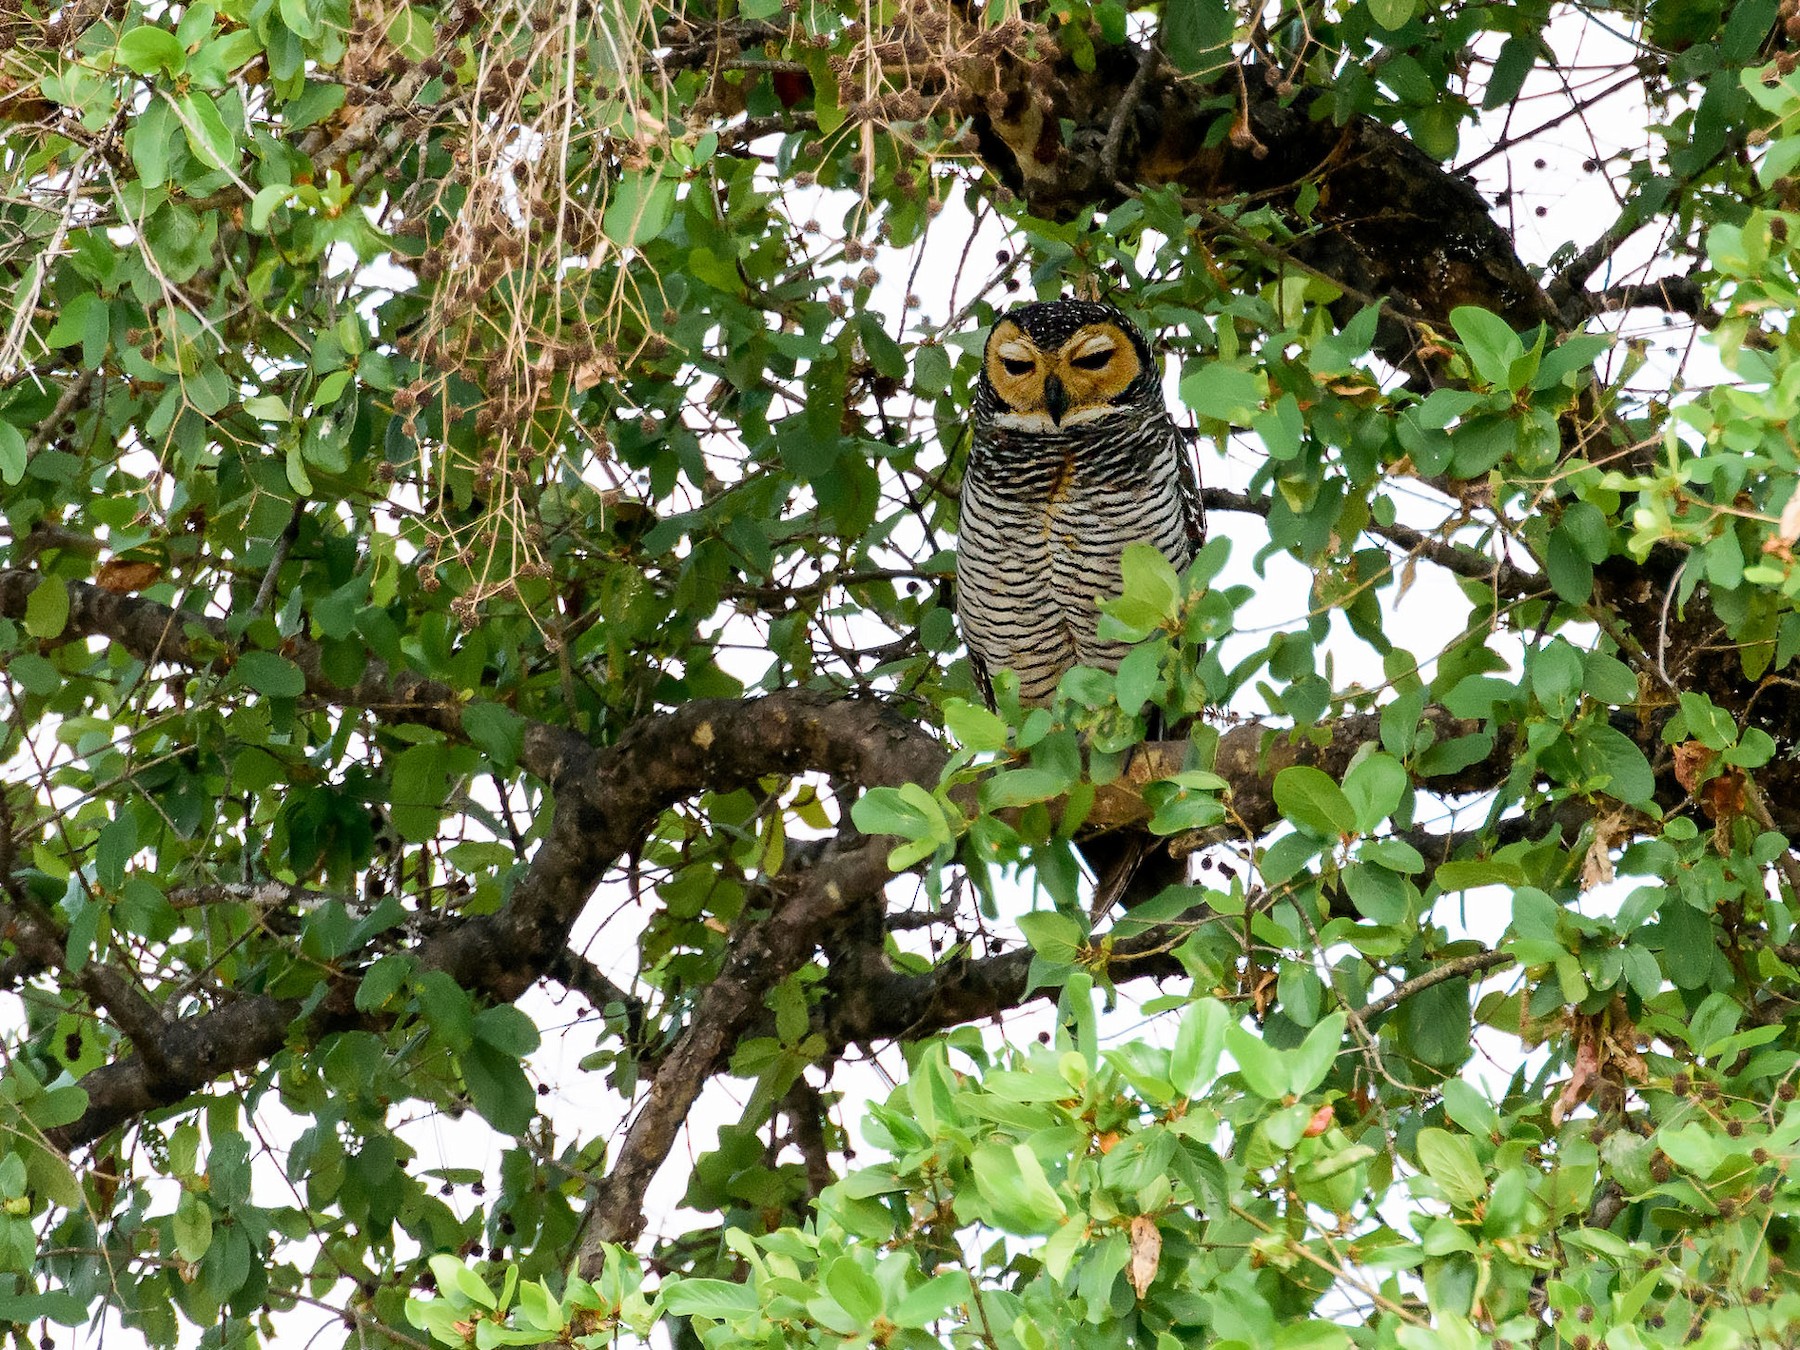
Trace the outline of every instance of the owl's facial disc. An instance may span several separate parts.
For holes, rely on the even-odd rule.
[[[1114,413],[1114,405],[1143,370],[1134,341],[1114,323],[1106,321],[1084,326],[1057,348],[1045,352],[1013,320],[997,323],[987,345],[985,374],[1009,412],[1004,420],[1023,429],[1045,429],[1089,421]]]
[[[1019,411],[1037,411],[1043,408],[1044,381],[1048,371],[1048,362],[1015,322],[1004,320],[995,329],[988,342],[985,362],[987,378],[1007,407]]]
[[[1078,413],[1085,409],[1106,407],[1114,403],[1143,371],[1136,346],[1127,335],[1112,322],[1101,322],[1079,329],[1058,353],[1062,368],[1057,372],[1068,392],[1071,412]]]

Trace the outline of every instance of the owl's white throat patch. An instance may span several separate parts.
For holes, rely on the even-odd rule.
[[[1027,432],[1053,434],[1060,430],[1118,415],[1123,409],[1106,404],[1072,411],[1065,415],[1060,425],[1053,421],[1047,412],[1005,412],[992,415],[992,424],[999,428]]]

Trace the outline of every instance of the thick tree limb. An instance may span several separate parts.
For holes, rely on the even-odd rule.
[[[1319,95],[1307,89],[1285,96],[1252,67],[1242,91],[1245,136],[1221,139],[1208,134],[1220,118],[1233,116],[1181,74],[1161,65],[1143,75],[1133,123],[1121,131],[1116,156],[1104,153],[1117,111],[1145,67],[1140,49],[1130,44],[1099,48],[1093,70],[1083,72],[1059,43],[1037,43],[1035,60],[1023,44],[970,60],[959,70],[985,161],[996,175],[1024,197],[1032,213],[1058,219],[1121,199],[1119,182],[1145,186],[1172,185],[1206,202],[1251,196],[1283,202],[1307,179],[1319,188],[1318,202],[1294,255],[1364,295],[1396,297],[1428,321],[1441,322],[1460,304],[1481,305],[1523,328],[1559,318],[1478,192],[1399,133],[1369,118],[1355,117],[1342,126],[1313,114]],[[1223,78],[1238,93],[1237,72]]]
[[[512,1002],[560,962],[569,931],[606,870],[648,831],[667,806],[705,790],[729,791],[769,774],[816,771],[867,784],[936,780],[944,753],[933,737],[879,704],[793,691],[759,699],[702,701],[637,724],[613,748],[560,757],[555,821],[504,908],[447,926],[425,939],[412,954],[422,970],[443,970],[478,998]],[[354,1009],[358,954],[349,955],[330,994],[301,1028],[291,1028],[303,1007],[299,1000],[250,995],[207,1013],[163,1024],[152,1055],[137,1053],[87,1073],[79,1083],[90,1096],[82,1118],[52,1133],[52,1142],[64,1150],[85,1144],[147,1110],[177,1102],[218,1079],[262,1064],[296,1033],[305,1041],[353,1026],[378,1026],[384,1021]],[[795,940],[817,941],[824,904],[849,903],[867,890],[872,867],[885,883],[887,843],[873,840],[818,872],[818,887],[837,884],[840,895],[820,901],[805,891],[796,903],[803,916],[789,927],[777,910],[769,950],[781,956]],[[120,642],[140,642],[151,652],[171,626],[166,607],[83,588],[96,599],[85,618]],[[687,1063],[710,1062],[705,1045],[696,1043]],[[0,574],[0,606],[8,601],[7,574]]]
[[[1281,818],[1273,800],[1273,780],[1281,770],[1296,765],[1310,765],[1337,779],[1342,777],[1358,749],[1381,740],[1379,712],[1347,714],[1315,729],[1276,728],[1250,721],[1230,728],[1221,735],[1212,769],[1231,784],[1225,799],[1231,823],[1215,830],[1220,840],[1260,834]],[[1147,784],[1181,771],[1188,752],[1187,741],[1146,742],[1131,757],[1118,780],[1098,788],[1087,821],[1094,827],[1119,828],[1144,823],[1150,816],[1142,794]],[[1478,761],[1442,779],[1434,778],[1425,783],[1432,791],[1454,794],[1489,790],[1503,780],[1511,764],[1510,750],[1490,744],[1487,753]],[[1479,722],[1455,718],[1439,707],[1425,709],[1420,725],[1431,727],[1438,741],[1485,734]]]

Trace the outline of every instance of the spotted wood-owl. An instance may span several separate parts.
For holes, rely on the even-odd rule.
[[[1099,303],[1065,300],[1019,306],[998,319],[987,340],[975,400],[971,455],[961,491],[956,610],[978,682],[991,704],[993,671],[1012,670],[1025,703],[1047,702],[1065,671],[1076,663],[1116,670],[1129,645],[1099,638],[1097,600],[1119,594],[1121,554],[1134,541],[1152,544],[1179,570],[1186,567],[1204,541],[1205,525],[1198,474],[1187,437],[1169,416],[1156,364],[1143,333],[1117,309]]]

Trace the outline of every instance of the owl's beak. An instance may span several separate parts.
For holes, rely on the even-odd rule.
[[[1066,390],[1059,377],[1053,374],[1048,376],[1045,382],[1043,393],[1044,404],[1055,425],[1059,426],[1068,408],[1068,398]]]

